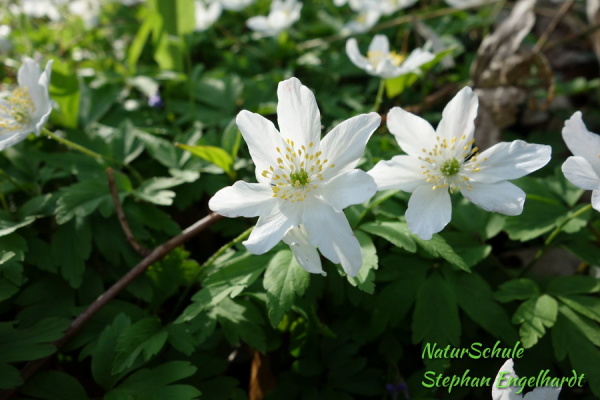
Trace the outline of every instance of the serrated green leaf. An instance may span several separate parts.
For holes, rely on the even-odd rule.
[[[0,362],[0,389],[9,389],[23,384],[23,381],[21,377],[21,374],[18,369],[6,363]]]
[[[60,268],[62,276],[68,281],[71,287],[78,288],[81,284],[84,271],[86,266],[85,262],[91,254],[91,230],[88,223],[76,224],[75,220],[72,221],[59,227],[56,231],[52,239],[52,254],[55,264]]]
[[[81,384],[73,377],[63,372],[50,370],[52,371],[42,372],[37,374],[27,381],[26,385],[19,390],[26,395],[45,400],[85,400],[89,399],[85,390]]]
[[[380,222],[378,223],[374,222],[361,225],[360,229],[368,233],[382,237],[396,246],[404,249],[409,252],[413,253],[416,252],[417,247],[415,241],[412,239],[410,231],[405,223],[397,222]]]
[[[461,325],[455,296],[451,286],[443,279],[439,273],[432,273],[419,289],[417,296],[416,305],[414,312],[412,325],[413,333],[413,343],[427,342],[425,343],[436,343],[441,347],[448,345],[458,346],[461,332]]]
[[[116,349],[117,353],[112,370],[113,374],[120,373],[131,367],[139,356],[142,355],[145,362],[161,350],[168,338],[168,333],[163,329],[159,320],[150,316],[125,328],[119,337]]]
[[[520,305],[512,318],[512,322],[516,324],[522,324],[519,332],[522,344],[524,348],[529,348],[534,346],[538,341],[545,334],[546,328],[551,328],[554,324],[556,320],[558,311],[558,305],[555,299],[547,295],[542,295],[531,298]]]
[[[526,278],[522,278],[509,281],[501,285],[493,297],[500,302],[508,302],[516,300],[525,300],[540,294],[540,290],[537,284],[533,280]]]
[[[49,344],[52,341],[60,338],[65,329],[69,326],[70,321],[65,319],[52,318],[48,318],[40,321],[30,327],[23,329],[15,329],[12,322],[0,323],[0,359],[4,362],[14,362],[34,360],[48,356],[56,351],[56,347]]]
[[[223,169],[230,178],[235,179],[235,174],[233,170],[233,157],[221,148],[213,146],[190,146],[183,144],[177,144],[177,147],[188,151],[194,155],[214,164]]]
[[[112,323],[105,328],[100,334],[95,347],[92,352],[91,370],[94,381],[105,389],[109,389],[125,375],[127,371],[113,374],[112,372],[114,363],[117,355],[116,350],[119,338],[125,329],[131,325],[131,318],[121,312],[115,318]]]
[[[261,315],[257,308],[250,303],[225,298],[214,308],[214,313],[223,330],[224,334],[231,344],[237,344],[240,339],[244,341],[254,348],[264,353],[266,349],[266,339],[265,334],[261,326],[263,322]]]
[[[284,314],[291,309],[296,296],[302,296],[309,284],[311,275],[298,264],[290,250],[282,250],[275,254],[269,263],[266,270],[263,282],[263,286],[267,292],[267,305],[269,318],[273,327],[277,327],[283,318]]]
[[[547,290],[549,294],[560,295],[595,293],[600,293],[600,279],[589,276],[564,276],[555,278],[550,283]]]
[[[585,316],[598,322],[600,322],[600,299],[596,297],[588,296],[580,296],[572,295],[568,296],[565,295],[561,296],[557,296],[560,300],[572,309],[580,314]]]
[[[596,323],[582,315],[575,312],[569,307],[561,303],[558,308],[559,312],[567,318],[572,324],[576,326],[583,335],[591,342],[597,346],[600,346],[600,328]]]

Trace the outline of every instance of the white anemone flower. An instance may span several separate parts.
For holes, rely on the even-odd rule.
[[[600,212],[600,135],[588,131],[582,119],[582,115],[579,110],[570,119],[566,121],[562,133],[563,138],[569,149],[574,155],[568,158],[562,166],[562,170],[566,178],[577,187],[587,190],[593,190],[592,195],[592,207]]]
[[[546,145],[529,144],[521,140],[499,143],[479,154],[477,147],[473,147],[474,121],[477,115],[478,101],[477,96],[469,87],[465,87],[448,103],[443,112],[441,121],[436,130],[424,119],[396,107],[390,110],[387,119],[388,128],[406,155],[395,156],[390,161],[380,161],[369,173],[377,182],[378,190],[397,189],[412,193],[405,216],[410,230],[424,240],[430,240],[433,234],[439,232],[450,222],[452,209],[450,194],[458,190],[469,200],[487,211],[513,216],[521,214],[525,200],[525,192],[507,180],[516,179],[539,169],[549,162],[551,155],[551,147]]]
[[[74,0],[69,3],[68,7],[71,14],[78,16],[82,19],[86,28],[93,28],[97,26],[99,22],[101,9],[101,5],[100,0]]]
[[[232,11],[240,11],[255,2],[255,0],[218,0],[221,4],[223,8],[224,9]]]
[[[45,70],[41,72],[37,63],[32,58],[25,58],[18,72],[18,79],[19,87],[7,96],[0,99],[0,151],[22,141],[32,132],[38,136],[46,123],[52,110],[52,104],[48,94],[52,65],[52,61],[48,61]]]
[[[20,11],[24,14],[30,17],[39,18],[47,17],[53,21],[57,21],[61,19],[61,13],[59,10],[59,6],[65,4],[67,0],[20,0]]]
[[[270,12],[268,16],[256,16],[249,19],[248,18],[247,25],[250,29],[268,36],[274,36],[287,29],[300,18],[300,15],[303,4],[295,0],[273,0],[271,4]]]
[[[434,59],[435,55],[420,48],[414,50],[406,57],[393,51],[390,52],[389,43],[387,36],[378,34],[374,36],[367,53],[367,58],[360,53],[357,42],[355,38],[350,38],[346,44],[346,52],[350,60],[359,68],[365,70],[368,74],[381,77],[386,79],[393,78],[410,73],[420,73],[420,67]]]
[[[195,30],[198,31],[204,31],[208,29],[220,17],[222,10],[221,4],[217,1],[213,0],[208,4],[203,0],[195,0],[195,19],[196,23]]]
[[[500,369],[492,386],[492,400],[557,400],[561,390],[561,387],[538,387],[524,396],[522,393],[516,393],[522,391],[522,387],[514,384],[513,382],[518,382],[519,378],[514,371],[514,363],[512,359],[508,359]]]
[[[342,29],[342,34],[354,34],[367,32],[369,30],[378,22],[381,16],[381,12],[377,10],[368,10],[368,9],[359,12],[354,18],[344,25]]]
[[[320,113],[313,93],[295,77],[281,82],[278,87],[277,117],[280,131],[276,129],[273,123],[260,115],[244,110],[238,114],[236,122],[249,148],[250,154],[255,165],[257,183],[238,182],[217,192],[209,202],[210,209],[226,217],[260,217],[257,224],[245,245],[249,251],[255,254],[262,254],[270,250],[281,240],[289,245],[300,265],[310,273],[323,273],[316,245],[324,256],[334,263],[340,264],[349,276],[356,276],[362,265],[361,248],[342,210],[350,205],[364,203],[376,193],[376,184],[366,172],[354,168],[364,152],[368,139],[380,124],[380,116],[376,113],[358,115],[339,124],[321,141]]]

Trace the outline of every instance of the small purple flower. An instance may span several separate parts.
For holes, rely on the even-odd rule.
[[[160,95],[157,91],[157,93],[153,95],[148,98],[148,105],[151,107],[155,108],[159,108],[163,107],[164,104],[161,97],[160,96]]]
[[[396,384],[386,384],[386,388],[388,392],[388,393],[392,394],[402,392],[406,392],[407,390],[407,385],[404,383],[398,383]]]

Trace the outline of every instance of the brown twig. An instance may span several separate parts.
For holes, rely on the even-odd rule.
[[[544,32],[535,45],[533,51],[535,53],[539,52],[543,47],[562,19],[574,2],[574,0],[568,0],[563,4],[554,17]]]
[[[117,187],[112,168],[108,167],[105,171],[108,179],[108,184],[116,213],[123,231],[130,245],[136,252],[144,257],[148,255],[151,252],[138,243],[133,234],[128,223],[128,221],[123,209],[120,201]]]
[[[580,32],[574,33],[563,39],[552,42],[543,47],[543,51],[548,51],[555,48],[567,43],[573,40],[581,37],[586,36],[600,29],[600,24],[596,24],[591,26]]]
[[[145,272],[149,266],[163,258],[171,251],[219,220],[223,217],[215,213],[211,213],[206,217],[187,228],[182,233],[157,247],[139,263],[99,297],[83,312],[73,321],[62,337],[51,343],[58,350],[79,333],[79,332],[91,318],[111,300],[115,297],[134,280]],[[49,360],[50,356],[41,359],[29,362],[21,371],[21,375],[24,382]],[[17,387],[0,393],[0,400],[8,400],[16,392]]]

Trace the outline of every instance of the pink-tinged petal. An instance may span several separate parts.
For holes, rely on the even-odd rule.
[[[492,183],[507,180],[517,179],[535,171],[546,165],[551,160],[551,147],[546,145],[530,144],[521,140],[517,140],[512,142],[505,142],[499,143],[486,150],[476,157],[476,161],[472,161],[467,165],[472,165],[472,168],[477,168],[476,172],[465,173],[471,180],[479,182]]]
[[[467,150],[470,148],[475,126],[474,122],[477,115],[478,103],[478,97],[470,87],[465,87],[459,91],[443,110],[442,119],[437,128],[436,132],[442,141],[445,139],[450,144],[452,139],[456,139],[455,147],[457,157],[464,153],[464,147],[467,146]]]
[[[359,204],[363,203],[376,194],[377,186],[372,177],[362,170],[350,170],[342,173],[325,182],[319,186],[319,194],[331,205],[337,210],[342,210],[350,205]]]
[[[356,276],[362,265],[362,255],[360,245],[351,228],[343,212],[336,210],[324,200],[316,197],[312,197],[307,205],[303,218],[305,229],[307,230],[312,244],[318,246],[321,253],[332,262],[337,264],[341,264],[345,272],[352,277]]]
[[[243,110],[237,115],[236,122],[241,133],[248,146],[253,161],[256,167],[255,174],[258,181],[266,183],[271,180],[262,176],[263,171],[269,170],[271,166],[277,167],[277,161],[278,154],[276,150],[278,147],[283,151],[284,147],[283,142],[279,133],[272,122],[258,114]]]
[[[233,186],[228,186],[218,191],[209,201],[209,208],[213,211],[230,218],[240,217],[252,217],[268,215],[273,207],[281,200],[273,197],[273,193],[269,185],[254,183],[249,183],[242,181],[236,181]]]
[[[352,63],[359,68],[365,70],[371,65],[366,58],[360,53],[357,42],[355,38],[350,38],[346,43],[346,53]]]
[[[348,170],[354,169],[364,152],[366,144],[372,134],[378,127],[381,121],[381,117],[376,113],[369,113],[356,116],[345,121],[336,126],[321,142],[320,151],[322,151],[321,160],[329,160],[322,174],[327,179]]]
[[[590,163],[598,175],[600,176],[600,135],[588,131],[582,119],[582,113],[578,110],[571,118],[565,122],[565,125],[562,131],[562,135],[565,142],[572,153],[576,156],[583,157]]]
[[[425,120],[398,107],[394,107],[389,112],[387,118],[387,126],[390,132],[393,134],[402,150],[408,154],[417,157],[427,155],[422,151],[431,152],[436,142],[436,133],[432,126]]]
[[[299,149],[303,144],[307,150],[311,142],[318,148],[321,132],[321,127],[320,114],[314,94],[296,78],[294,77],[287,80],[280,82],[277,90],[278,100],[277,110],[279,127],[282,135],[285,139],[289,139],[294,142],[294,148]]]
[[[570,156],[562,166],[562,170],[565,176],[573,185],[586,190],[595,190],[600,189],[600,177],[589,162],[585,158],[577,156]]]
[[[289,245],[293,253],[298,264],[308,272],[326,275],[322,268],[321,259],[314,244],[311,244],[310,242],[308,233],[302,224],[289,230],[283,238],[284,242]]]
[[[495,183],[480,183],[472,182],[470,191],[465,188],[460,191],[470,201],[487,211],[492,212],[497,212],[505,215],[514,216],[522,214],[526,196],[524,191],[515,185],[509,182],[504,181]]]
[[[592,193],[592,197],[591,202],[592,206],[595,210],[600,211],[600,190],[594,190]]]
[[[433,234],[440,232],[451,221],[452,207],[450,196],[447,189],[432,190],[432,186],[427,185],[418,187],[412,194],[409,201],[408,208],[405,214],[406,220],[410,230],[419,237],[424,240],[428,240],[432,238]]]
[[[381,161],[377,163],[373,169],[368,172],[374,179],[377,185],[377,190],[398,189],[408,192],[412,192],[418,187],[426,184],[426,178],[423,174],[423,162],[412,156],[401,155],[393,157],[390,161]]]
[[[258,255],[263,254],[272,249],[285,235],[289,230],[301,223],[301,217],[303,209],[300,205],[294,204],[277,199],[273,199],[278,201],[271,205],[269,213],[260,217],[248,240],[242,242],[250,252]]]

